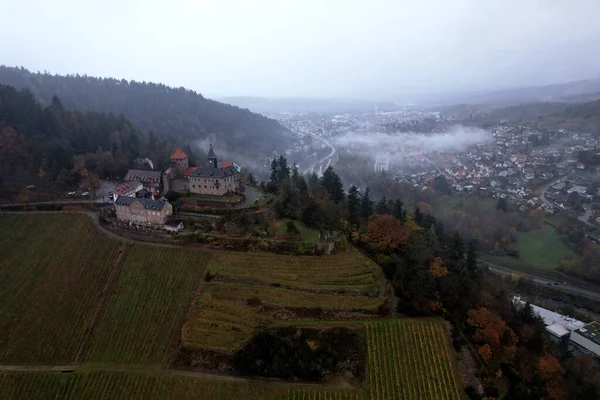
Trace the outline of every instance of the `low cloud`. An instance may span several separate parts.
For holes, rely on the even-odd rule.
[[[490,133],[478,128],[471,128],[460,126],[456,126],[443,133],[426,134],[420,133],[405,133],[389,134],[383,133],[349,132],[336,137],[333,141],[336,147],[351,149],[356,154],[375,158],[379,156],[394,156],[409,155],[418,153],[427,154],[437,152],[458,153],[463,152],[472,146],[491,143],[492,137]]]

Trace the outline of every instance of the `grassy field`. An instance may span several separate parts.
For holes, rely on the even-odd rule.
[[[573,252],[555,233],[553,227],[543,223],[541,229],[533,229],[527,232],[522,232],[518,234],[518,241],[513,247],[519,251],[521,257],[516,261],[524,266],[529,266],[536,269],[549,270],[554,270],[563,258],[576,256]]]
[[[105,238],[95,231],[89,218],[84,215],[30,214],[26,215],[0,214],[0,247],[1,251],[0,264],[0,364],[60,364],[72,361],[112,265],[116,259],[119,242]]]
[[[458,373],[453,363],[454,357],[447,338],[447,333],[441,322],[436,320],[389,320],[366,323],[367,336],[370,394],[372,400],[403,399],[462,399],[462,387]]]
[[[300,221],[293,221],[295,226],[298,230],[303,241],[312,243],[316,243],[320,240],[320,235],[318,231],[313,229],[308,228]],[[289,234],[287,232],[287,227],[286,225],[289,219],[281,219],[276,221],[275,236],[283,238],[289,237]]]
[[[84,361],[147,364],[158,363],[166,365],[176,345],[184,318],[192,298],[203,278],[206,263],[211,255],[204,252],[171,248],[144,246],[130,246],[119,269],[119,275],[110,294],[109,300],[93,333],[88,348],[84,354]]]
[[[385,300],[380,269],[356,250],[349,251],[329,257],[300,257],[250,253],[223,253],[215,255],[209,264],[211,280],[198,295],[192,305],[182,336],[182,342],[191,346],[223,351],[234,351],[247,341],[259,327],[264,327],[281,319],[299,321],[326,313],[329,319],[342,320],[376,315],[378,308]]]

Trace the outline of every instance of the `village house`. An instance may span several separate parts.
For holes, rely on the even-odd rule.
[[[163,227],[173,212],[171,204],[167,200],[161,199],[149,199],[124,196],[119,196],[115,202],[115,209],[118,220],[124,222],[137,225],[141,225],[155,227]]]

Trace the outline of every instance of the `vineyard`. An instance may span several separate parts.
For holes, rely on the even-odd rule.
[[[210,253],[194,250],[122,243],[99,234],[85,214],[0,214],[0,228],[7,234],[0,237],[0,398],[121,399],[277,399],[300,400],[425,399],[461,399],[461,390],[445,328],[439,321],[431,319],[377,319],[386,298],[384,281],[379,268],[354,249],[329,257],[298,257],[256,253]],[[173,361],[180,343],[194,348],[232,354],[265,328],[344,328],[357,332],[358,363],[363,366],[360,380],[356,378],[338,389],[281,382],[241,381],[227,377],[217,379],[163,368]],[[81,364],[74,364],[72,373],[1,371],[1,365],[70,365],[78,349],[82,349]]]
[[[202,280],[209,254],[198,251],[135,245],[129,246],[119,270],[119,275],[110,294],[109,300],[92,335],[88,348],[84,354],[84,361],[166,365],[177,344],[184,318],[194,293]]]
[[[0,373],[0,399],[56,399],[67,400],[84,399],[173,400],[201,400],[286,399],[289,389],[282,385],[270,385],[265,383],[216,381],[198,377],[193,377],[164,373],[144,373],[97,371],[71,374],[41,373]]]
[[[88,217],[84,215],[42,215],[36,214],[22,215],[0,214],[0,247],[2,254],[0,258],[0,364],[36,364],[67,363],[72,360],[111,267],[116,259],[119,243],[102,236],[95,231]]]
[[[461,399],[461,390],[452,361],[453,357],[447,342],[445,329],[439,321],[429,320],[387,320],[389,321],[366,323],[368,354],[369,378],[371,398],[375,400],[400,399]]]
[[[230,352],[235,350],[248,341],[259,326],[264,326],[282,319],[289,321],[300,321],[310,319],[363,319],[376,316],[378,309],[385,300],[380,269],[354,249],[344,253],[329,257],[299,257],[264,254],[240,253],[223,253],[215,255],[209,264],[210,280],[194,300],[182,336],[183,343],[190,346]]]

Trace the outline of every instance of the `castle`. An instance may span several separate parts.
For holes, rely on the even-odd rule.
[[[164,192],[173,191],[177,192],[188,191],[196,194],[223,195],[229,192],[234,192],[238,190],[240,186],[240,180],[239,171],[233,166],[220,166],[211,144],[207,158],[208,162],[208,167],[189,167],[189,156],[178,147],[170,157],[170,167],[162,174],[163,186]]]

